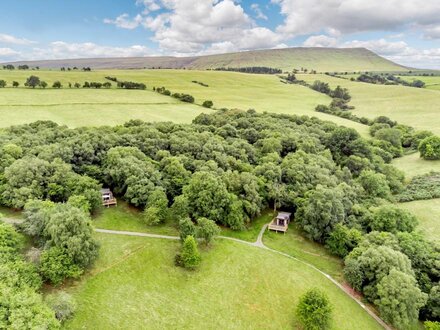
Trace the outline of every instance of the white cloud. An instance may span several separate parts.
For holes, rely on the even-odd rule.
[[[18,38],[14,36],[6,34],[1,34],[0,32],[0,43],[14,44],[17,45],[28,45],[36,43],[37,42],[26,39],[22,38]]]
[[[10,48],[0,48],[0,57],[5,58],[9,58],[15,56],[20,55],[20,52],[14,50]]]
[[[139,14],[134,17],[135,18],[130,18],[129,14],[124,13],[117,17],[113,20],[107,18],[102,21],[107,24],[112,24],[120,28],[127,29],[134,29],[138,27],[143,21],[143,17]]]
[[[111,57],[130,57],[154,55],[150,48],[139,45],[135,45],[128,47],[116,47],[100,45],[93,43],[69,43],[61,41],[51,42],[48,48],[34,48],[32,52],[26,59],[54,59],[77,58]]]
[[[295,36],[321,32],[327,28],[339,31],[343,33],[349,33],[366,31],[391,30],[411,25],[426,26],[440,22],[440,1],[436,0],[426,0],[422,1],[406,0],[330,0],[326,1],[318,0],[272,0],[272,3],[278,4],[281,9],[281,14],[285,16],[285,20],[277,29],[278,32],[290,37]]]
[[[337,38],[331,37],[324,35],[318,35],[316,36],[312,36],[307,39],[303,44],[304,47],[337,47],[339,42]]]
[[[436,25],[438,26],[434,26],[426,28],[424,32],[424,37],[427,39],[440,39],[440,25]]]
[[[440,69],[440,48],[422,49],[417,49],[409,45],[403,41],[390,41],[382,38],[375,40],[356,40],[340,43],[339,46],[344,48],[360,47],[366,48],[390,60],[403,65],[411,67]]]
[[[381,39],[364,41],[354,40],[344,43],[341,47],[357,48],[361,47],[366,48],[384,56],[391,55],[401,54],[407,52],[410,48],[406,42],[402,41],[388,41],[382,38]]]
[[[133,29],[141,26],[152,31],[154,35],[152,39],[158,43],[161,50],[165,53],[177,55],[196,55],[218,52],[236,51],[260,48],[273,48],[285,40],[278,34],[267,28],[258,26],[252,18],[246,13],[240,4],[231,0],[137,0],[137,4],[143,6],[146,10],[132,18],[127,14],[123,14],[114,19],[105,19],[104,23],[113,24],[120,28]],[[252,4],[251,8],[261,20],[266,18],[258,4]],[[151,13],[163,7],[166,12]]]
[[[251,3],[251,9],[255,12],[255,16],[258,20],[259,19],[267,20],[268,18],[263,12],[257,3],[253,3],[252,5]]]

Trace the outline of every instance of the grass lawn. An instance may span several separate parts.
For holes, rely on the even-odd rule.
[[[330,97],[302,86],[282,84],[276,75],[262,75],[231,72],[184,70],[99,70],[90,72],[32,71],[14,71],[1,71],[0,78],[6,80],[10,86],[13,80],[20,81],[21,87],[29,75],[36,74],[51,85],[56,80],[62,81],[64,88],[59,90],[50,88],[46,90],[8,87],[0,90],[0,109],[1,127],[25,123],[41,119],[50,120],[73,127],[93,125],[111,125],[120,124],[132,119],[151,121],[169,120],[177,122],[190,122],[198,113],[213,111],[198,106],[206,100],[213,100],[215,108],[236,108],[246,110],[250,108],[261,111],[314,116],[356,129],[365,136],[369,134],[366,126],[345,119],[313,111],[317,104],[330,104]],[[107,89],[71,89],[66,87],[68,82],[105,81],[105,76],[113,76],[119,79],[146,83],[149,91]],[[183,103],[175,99],[152,92],[152,87],[164,86],[173,92],[188,93],[195,97],[195,105]],[[207,83],[210,87],[204,87],[191,81]]]
[[[141,232],[168,235],[178,235],[178,230],[171,223],[167,223],[155,226],[147,226],[142,220],[142,212],[138,209],[119,199],[117,207],[101,207],[93,218],[93,223],[96,228],[116,230],[126,231]]]
[[[191,272],[175,267],[173,263],[174,256],[179,246],[178,242],[155,239],[99,234],[98,238],[101,243],[101,255],[94,269],[79,282],[68,289],[78,301],[78,309],[73,319],[65,325],[66,329],[257,329],[283,329],[300,328],[294,315],[299,296],[312,287],[317,287],[326,292],[334,306],[333,329],[377,329],[381,328],[363,309],[344,293],[319,273],[293,260],[257,248],[234,242],[218,240],[211,249],[202,253],[203,262],[199,271]]]
[[[419,222],[418,228],[430,239],[440,241],[440,199],[433,199],[429,200],[425,200],[415,201],[404,203],[398,204],[403,208],[413,213],[418,218]]]
[[[361,117],[374,118],[381,115],[387,116],[403,124],[409,125],[419,130],[429,130],[436,134],[440,134],[440,93],[435,90],[396,86],[377,85],[352,81],[323,75],[306,75],[297,75],[297,77],[311,83],[317,80],[328,82],[333,89],[338,85],[348,88],[352,98],[350,104],[357,108],[352,113]]]
[[[242,231],[234,231],[228,228],[224,227],[221,230],[221,235],[235,238],[251,242],[255,242],[256,241],[261,230],[264,225],[270,222],[273,218],[274,214],[272,210],[268,208],[268,210],[263,211],[261,215],[248,224],[247,228]]]
[[[281,251],[299,259],[307,262],[313,265],[319,269],[327,273],[340,282],[343,283],[343,276],[342,272],[343,268],[343,263],[341,259],[330,254],[323,245],[317,243],[307,239],[295,225],[294,223],[291,223],[287,232],[284,234],[271,231],[266,231],[263,238],[264,245],[276,250]]]
[[[419,153],[416,152],[393,160],[392,165],[403,171],[408,179],[418,175],[426,174],[432,171],[440,171],[440,160],[435,161],[429,160],[425,160],[421,158]]]
[[[0,116],[1,120],[0,127],[6,127],[12,125],[28,123],[38,120],[50,120],[73,127],[84,126],[114,125],[121,124],[131,119],[141,119],[147,121],[172,121],[180,123],[189,123],[196,116],[204,111],[211,111],[195,105],[182,103],[173,98],[160,95],[151,91],[123,90],[60,89],[36,90],[20,88],[16,89],[10,88],[0,89]]]

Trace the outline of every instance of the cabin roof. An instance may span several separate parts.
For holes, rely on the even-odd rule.
[[[277,216],[278,219],[283,219],[285,220],[290,218],[291,214],[292,213],[284,212],[279,212]]]
[[[111,193],[111,192],[109,188],[104,188],[102,189],[101,190],[101,194],[107,194]]]

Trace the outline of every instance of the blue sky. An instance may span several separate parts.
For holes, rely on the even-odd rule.
[[[164,55],[187,56],[256,49],[300,46],[315,47],[366,47],[390,59],[403,64],[419,67],[440,68],[440,0],[271,0],[267,1],[251,0],[119,0],[112,1],[96,0],[21,0],[8,2],[3,7],[3,14],[0,23],[0,61],[65,58]]]

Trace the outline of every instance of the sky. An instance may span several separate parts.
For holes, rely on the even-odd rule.
[[[0,22],[0,62],[24,60],[96,57],[156,56],[161,55],[188,56],[271,48],[298,47],[364,47],[398,63],[414,67],[440,69],[440,0],[220,0],[22,0],[18,1],[4,0],[2,8],[2,16]]]

